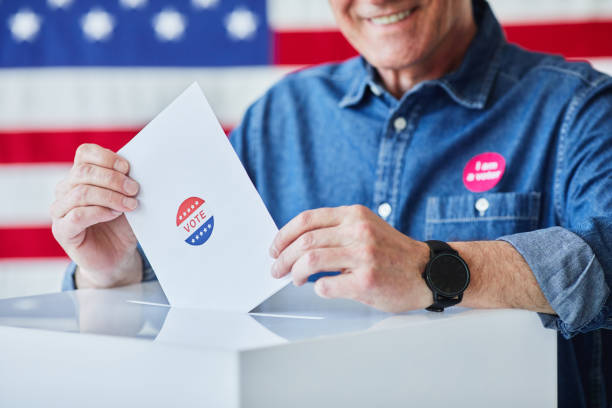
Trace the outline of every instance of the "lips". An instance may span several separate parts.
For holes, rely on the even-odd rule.
[[[411,15],[415,9],[409,9],[411,10],[406,10],[391,14],[383,15],[384,16],[375,17],[368,19],[372,22],[377,25],[386,25],[395,23],[405,19]]]

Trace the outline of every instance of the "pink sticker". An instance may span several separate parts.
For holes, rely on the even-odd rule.
[[[467,189],[473,192],[483,192],[492,189],[501,179],[505,170],[505,161],[504,157],[497,153],[493,152],[488,152],[477,155],[469,160],[463,171],[463,181]]]

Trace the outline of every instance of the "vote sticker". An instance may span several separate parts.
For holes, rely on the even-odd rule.
[[[473,192],[483,192],[491,189],[496,186],[503,176],[505,169],[505,161],[504,157],[497,153],[493,152],[487,152],[475,156],[468,161],[463,171],[463,182],[467,189]]]
[[[182,235],[186,243],[193,246],[198,246],[204,244],[211,236],[214,226],[214,218],[205,201],[198,197],[190,197],[182,202],[178,209],[176,220],[176,224]]]

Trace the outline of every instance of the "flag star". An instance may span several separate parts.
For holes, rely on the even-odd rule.
[[[211,228],[211,226],[212,225],[208,224],[208,228]]]
[[[196,241],[193,239],[190,241],[193,243]]]
[[[153,19],[153,26],[157,36],[162,41],[177,41],[183,36],[186,26],[186,18],[180,13],[171,9],[165,9],[156,15]]]
[[[191,2],[193,7],[201,9],[206,9],[213,8],[217,6],[219,2],[219,0],[192,0]]]
[[[204,232],[207,232],[207,230],[208,229],[204,228],[203,232],[200,232],[200,235],[203,235]]]
[[[183,216],[181,214],[179,217],[179,220],[182,220]]]
[[[195,239],[199,239],[199,237],[200,236],[196,235]]]
[[[148,0],[120,0],[120,3],[122,7],[129,9],[133,9],[140,8],[144,7],[147,3]]]
[[[192,204],[191,209],[194,209],[196,207],[193,205]]]
[[[91,41],[106,41],[111,35],[115,25],[113,16],[99,8],[94,8],[81,18],[81,26],[86,37]]]
[[[198,205],[198,201],[195,201],[195,205]]]
[[[29,42],[34,40],[40,29],[41,23],[41,18],[36,14],[29,10],[21,10],[9,18],[9,26],[14,39],[20,42],[28,41]]]
[[[187,215],[186,212],[183,212],[183,216],[186,216]]]
[[[256,32],[258,23],[256,14],[243,7],[239,7],[226,16],[225,21],[225,26],[228,33],[231,38],[237,40],[246,40],[252,38]]]
[[[187,209],[188,214],[191,210],[191,208],[187,208]]]
[[[74,0],[47,0],[47,3],[50,8],[57,9],[65,9],[72,5],[73,1]]]

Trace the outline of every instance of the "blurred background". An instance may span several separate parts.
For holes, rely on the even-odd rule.
[[[125,143],[187,86],[195,80],[200,84],[223,126],[228,132],[239,123],[246,107],[286,73],[305,66],[344,59],[356,55],[337,30],[326,0],[0,0],[0,298],[58,291],[68,259],[51,234],[48,210],[54,198],[54,186],[68,172],[77,146],[89,141],[116,150]],[[502,23],[508,39],[529,49],[561,54],[569,59],[586,60],[602,71],[612,74],[612,0],[491,0],[491,5]]]

